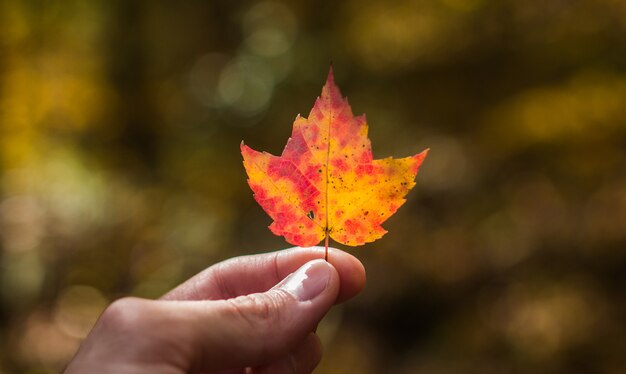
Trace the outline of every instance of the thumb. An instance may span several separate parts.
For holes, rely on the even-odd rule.
[[[314,260],[305,264],[267,292],[252,294],[226,300],[199,302],[190,302],[188,306],[194,309],[200,334],[195,357],[196,366],[206,371],[238,367],[264,365],[286,355],[304,340],[333,305],[338,295],[340,285],[338,273],[332,265],[323,260]]]

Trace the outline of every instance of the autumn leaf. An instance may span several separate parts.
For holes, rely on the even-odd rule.
[[[253,150],[242,142],[241,149],[249,184],[256,200],[274,221],[269,227],[274,234],[285,237],[288,243],[298,246],[314,246],[329,237],[339,243],[351,246],[361,245],[378,239],[388,232],[380,226],[406,201],[405,196],[415,184],[414,180],[420,166],[427,154],[428,149],[412,157],[397,159],[389,158],[373,160],[365,115],[355,117],[347,100],[343,97],[334,82],[332,67],[321,93],[307,119],[298,115],[295,120],[291,137],[280,157]]]

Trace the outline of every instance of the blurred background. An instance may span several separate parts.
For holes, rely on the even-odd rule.
[[[369,283],[363,294],[330,314],[319,329],[325,341],[325,355],[318,373],[625,373],[626,364],[626,2],[619,0],[573,1],[456,0],[344,1],[190,1],[182,2],[107,0],[50,2],[2,0],[0,12],[0,373],[52,373],[61,370],[108,302],[125,295],[155,298],[205,267],[229,257],[281,249],[289,245],[266,229],[271,221],[251,197],[238,148],[243,138],[250,146],[280,155],[297,113],[308,115],[333,61],[337,81],[356,114],[367,112],[375,158],[408,156],[431,147],[407,203],[384,225],[390,233],[375,243],[347,250],[365,262]]]

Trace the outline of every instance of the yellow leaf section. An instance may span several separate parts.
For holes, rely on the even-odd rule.
[[[414,180],[418,167],[428,152],[424,151],[416,156],[399,159],[388,158],[381,160],[375,160],[370,164],[358,165],[355,169],[336,177],[330,177],[332,189],[329,195],[334,197],[329,200],[329,211],[334,213],[329,217],[330,225],[330,235],[333,240],[346,245],[355,246],[360,245],[377,240],[387,232],[381,225],[385,221],[394,214],[401,205],[406,201],[405,197],[408,192],[415,184]],[[338,186],[335,192],[334,186]]]

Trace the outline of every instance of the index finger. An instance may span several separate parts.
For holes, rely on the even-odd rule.
[[[183,283],[162,297],[165,300],[211,300],[226,299],[249,294],[267,291],[287,276],[311,260],[324,258],[325,247],[316,247],[302,248],[296,247],[269,253],[237,257],[216,264],[206,269]],[[363,265],[357,258],[346,252],[333,248],[329,248],[328,260],[338,272],[341,284],[337,303],[342,302],[358,294],[365,287],[365,271]]]

